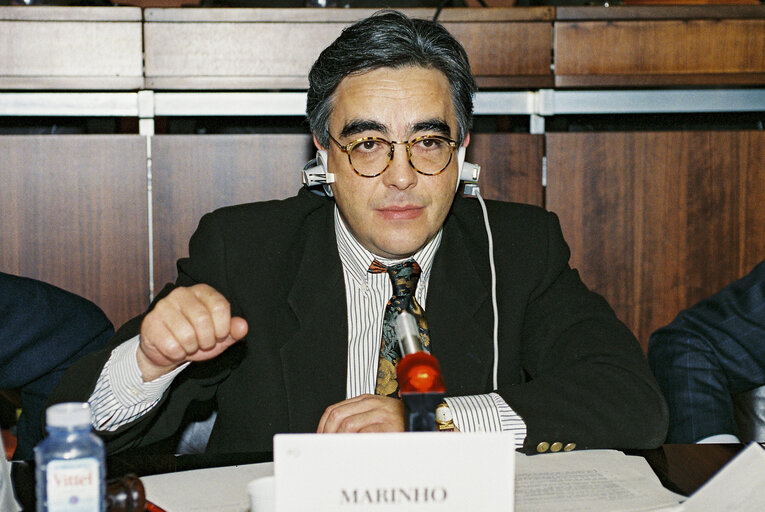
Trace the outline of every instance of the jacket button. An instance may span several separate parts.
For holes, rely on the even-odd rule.
[[[574,443],[572,442],[565,445],[563,449],[565,453],[573,450],[576,448],[576,443]]]
[[[559,452],[563,447],[562,443],[560,442],[554,442],[550,447],[550,451],[553,452]]]
[[[543,441],[538,444],[536,448],[538,453],[543,453],[547,451],[550,447],[549,443],[544,441]]]

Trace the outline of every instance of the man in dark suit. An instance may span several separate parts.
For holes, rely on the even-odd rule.
[[[33,279],[0,273],[0,389],[19,394],[21,402],[21,414],[16,424],[17,444],[14,459],[32,459],[34,446],[43,438],[42,417],[48,396],[66,370],[79,358],[98,349],[103,349],[114,333],[112,324],[98,306],[81,297],[46,283]]]
[[[739,442],[739,429],[735,420],[733,396],[765,385],[765,261],[762,261],[747,275],[729,285],[714,295],[681,312],[670,324],[652,333],[648,353],[649,361],[668,402],[670,411],[670,426],[667,441],[675,443],[715,442]]]
[[[205,216],[191,240],[189,257],[179,261],[177,282],[163,290],[148,313],[120,330],[107,351],[85,361],[78,370],[86,380],[64,379],[55,400],[90,398],[96,421],[110,451],[157,442],[178,431],[191,403],[213,401],[218,414],[206,449],[211,452],[271,450],[272,435],[281,432],[375,432],[404,430],[404,408],[400,399],[378,390],[388,363],[378,364],[386,303],[392,292],[392,281],[380,267],[408,266],[420,278],[412,298],[427,314],[430,348],[440,362],[447,391],[446,401],[458,430],[512,430],[529,453],[587,448],[653,447],[664,441],[667,409],[636,340],[601,297],[589,291],[568,264],[569,253],[555,216],[535,207],[494,202],[488,204],[497,268],[494,288],[489,260],[489,243],[478,201],[456,196],[463,150],[469,143],[475,85],[463,47],[437,23],[410,19],[396,12],[383,12],[350,27],[320,55],[310,72],[307,113],[322,166],[316,174],[326,180],[324,190],[330,197],[303,190],[291,199],[225,208]],[[492,289],[498,294],[496,350],[493,338]]]

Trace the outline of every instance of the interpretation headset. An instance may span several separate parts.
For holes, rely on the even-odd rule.
[[[304,186],[315,190],[320,184],[325,195],[329,197],[333,196],[330,184],[335,181],[334,173],[329,173],[327,163],[328,159],[326,150],[320,150],[316,152],[316,157],[307,163],[302,170],[302,182]],[[480,165],[475,164],[465,161],[465,147],[461,146],[458,150],[457,155],[457,159],[460,170],[460,174],[455,187],[455,192],[463,181],[466,185],[466,194],[475,195],[472,190],[477,190],[477,185],[480,172]]]
[[[496,288],[496,275],[494,259],[493,240],[486,207],[478,186],[478,182],[481,166],[465,161],[465,146],[460,146],[457,155],[457,160],[460,171],[455,187],[455,192],[459,189],[460,183],[465,183],[464,194],[476,197],[481,205],[485,227],[487,233],[492,292],[494,360],[493,371],[493,389],[497,391],[498,383],[498,312]],[[328,162],[326,150],[318,150],[315,157],[305,165],[302,171],[302,184],[319,195],[333,196],[330,184],[335,181],[335,174],[328,172]],[[319,185],[323,190],[317,190]]]

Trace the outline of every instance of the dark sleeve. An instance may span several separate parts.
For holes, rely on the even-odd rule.
[[[751,273],[712,296],[683,311],[668,325],[654,332],[650,339],[648,354],[650,365],[668,401],[670,412],[669,443],[692,443],[710,436],[720,434],[739,435],[734,416],[733,395],[765,385],[765,262],[761,262]]]
[[[537,453],[539,443],[560,443],[565,446],[572,442],[577,449],[596,448],[628,449],[657,447],[664,441],[668,418],[667,407],[636,339],[601,296],[587,289],[576,271],[568,267],[569,249],[563,238],[557,218],[553,213],[547,213],[537,229],[547,235],[537,266],[539,276],[528,298],[522,328],[522,365],[526,381],[519,385],[500,385],[499,393],[524,420],[527,426],[527,436],[523,448],[526,453]]]
[[[32,449],[43,437],[42,419],[46,401],[63,374],[74,362],[91,352],[103,348],[114,331],[111,323],[98,306],[82,297],[46,283],[32,279],[0,273],[0,373],[0,388],[20,390],[22,405],[22,412],[17,423],[18,444],[13,458],[23,459],[32,458]]]
[[[227,375],[239,354],[235,345],[216,359],[202,363],[193,363],[177,376],[158,404],[142,416],[112,432],[98,432],[106,443],[107,452],[112,453],[130,448],[152,445],[172,438],[178,434],[190,405],[210,400],[214,396],[217,384]],[[178,261],[178,277],[175,284],[166,286],[155,299],[149,309],[178,286],[190,286],[200,283],[208,284],[226,296],[227,292],[226,274],[224,262],[225,249],[215,215],[209,214],[203,217],[191,240],[189,250],[190,257]],[[82,359],[66,373],[50,399],[50,403],[69,401],[87,401],[94,389],[99,376],[112,351],[115,347],[139,334],[144,314],[129,321],[119,329],[106,348]]]

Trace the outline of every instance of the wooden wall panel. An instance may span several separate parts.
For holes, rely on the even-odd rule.
[[[762,84],[765,80],[765,19],[735,19],[713,20],[696,20],[592,21],[555,22],[555,85],[559,87],[611,85],[728,84]]]
[[[344,27],[374,13],[376,9],[190,9],[146,9],[145,14],[144,34],[146,88],[163,89],[307,89],[307,73],[321,51],[337,38]],[[485,87],[550,87],[553,83],[551,65],[553,9],[549,7],[528,8],[445,9],[439,19],[466,48],[479,85]],[[404,9],[408,15],[432,19],[433,9]]]
[[[143,86],[142,49],[142,14],[140,9],[132,7],[80,7],[38,6],[31,10],[22,5],[0,7],[0,88],[7,89],[135,89]]]
[[[488,133],[472,133],[465,160],[482,166],[479,182],[482,196],[486,199],[493,199],[526,203],[543,206],[542,161],[544,146],[544,136],[528,134]]]
[[[99,305],[116,326],[142,311],[148,303],[149,292],[146,160],[146,140],[139,136],[64,136],[45,135],[41,136],[0,136],[0,226],[0,271],[42,280],[83,296]]]
[[[188,242],[203,214],[223,206],[263,200],[284,198],[294,195],[301,186],[301,171],[305,163],[313,157],[315,152],[309,135],[167,135],[152,137],[154,253],[154,280],[156,293],[163,285],[176,279],[176,259],[188,255]]]
[[[151,23],[144,24],[146,70],[146,87],[161,89],[195,88],[210,89],[284,88],[293,89],[305,89],[308,85],[307,74],[312,64],[322,50],[338,36],[345,24],[333,23],[312,24],[288,23],[238,23],[234,22],[200,23]],[[274,49],[273,43],[279,41],[279,50]]]
[[[494,23],[444,23],[444,27],[463,45],[469,57],[472,71],[479,86],[487,88],[506,87],[553,87],[552,60],[552,24],[548,22],[503,22]]]
[[[680,310],[713,293],[750,270],[755,263],[765,257],[765,210],[757,206],[765,195],[765,132],[722,132],[552,133],[547,135],[548,180],[546,200],[548,208],[560,216],[564,233],[572,249],[572,265],[580,270],[585,283],[605,296],[645,347],[651,332],[671,321]]]

